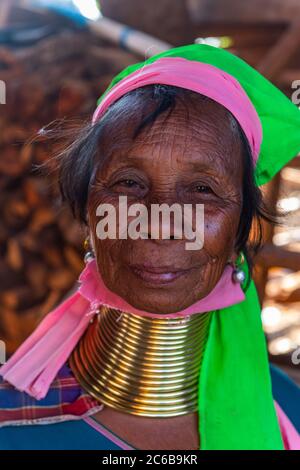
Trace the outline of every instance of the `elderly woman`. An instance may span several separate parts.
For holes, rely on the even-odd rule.
[[[127,68],[116,76],[100,100],[91,122],[64,153],[60,171],[60,187],[75,216],[86,225],[90,247],[77,291],[48,315],[0,370],[4,379],[0,391],[0,449],[287,449],[299,448],[299,418],[293,408],[300,396],[295,386],[274,368],[270,370],[255,287],[251,278],[251,256],[253,245],[260,243],[260,221],[271,219],[263,203],[259,186],[268,181],[300,150],[300,111],[281,92],[246,63],[224,50],[202,45],[189,45],[170,50]],[[187,233],[180,237],[173,218],[167,238],[158,226],[158,236],[153,236],[152,218],[136,237],[124,233],[124,222],[134,224],[136,234],[140,220],[134,219],[134,208],[137,203],[150,212],[154,204],[192,209],[189,230],[197,237],[196,207],[204,207],[201,247],[187,249]],[[103,208],[114,208],[116,217],[109,229]],[[250,230],[254,223],[257,228],[249,243]],[[126,200],[128,210],[119,202]]]

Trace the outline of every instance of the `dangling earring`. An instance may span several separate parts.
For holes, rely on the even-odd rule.
[[[85,264],[86,264],[95,258],[95,255],[92,247],[90,241],[90,236],[87,236],[84,241],[83,245],[85,252],[84,260]]]
[[[241,252],[239,256],[239,258],[234,262],[236,263],[232,263],[234,268],[232,274],[232,278],[233,282],[241,284],[245,281],[246,277],[245,273],[244,272],[238,265],[243,263],[245,259],[243,254]]]

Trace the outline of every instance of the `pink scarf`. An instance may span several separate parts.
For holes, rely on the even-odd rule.
[[[144,316],[168,318],[190,315],[220,309],[243,301],[245,297],[240,285],[232,281],[232,266],[227,265],[220,280],[210,294],[182,311],[166,315],[160,315],[136,309],[106,287],[97,269],[96,260],[89,261],[79,277],[80,285],[75,293],[57,307],[45,317],[37,328],[18,349],[15,353],[0,369],[0,375],[18,389],[26,392],[37,399],[45,397],[51,384],[59,370],[66,361],[87,327],[92,316],[96,314],[97,308],[102,305],[108,306],[124,311]]]

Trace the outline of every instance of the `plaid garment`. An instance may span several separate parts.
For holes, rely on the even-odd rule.
[[[37,400],[29,395],[25,392],[20,392],[7,382],[0,378],[0,426],[15,425],[38,424],[48,424],[71,420],[82,419],[99,411],[103,408],[102,404],[94,399],[83,390],[78,383],[73,375],[69,367],[66,363],[59,371],[48,392],[45,398]]]

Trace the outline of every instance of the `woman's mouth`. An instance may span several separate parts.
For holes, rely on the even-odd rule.
[[[172,283],[173,282],[184,275],[185,275],[191,270],[185,269],[186,270],[181,269],[177,269],[169,267],[163,266],[156,267],[152,266],[136,265],[130,265],[131,271],[138,277],[144,281],[151,284],[157,284],[159,285]]]

